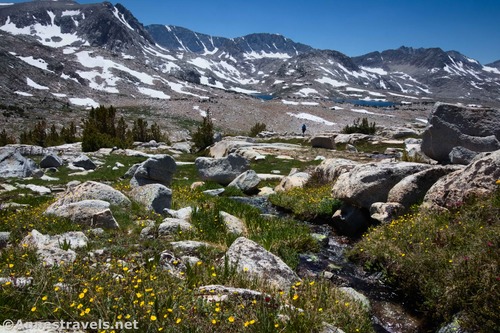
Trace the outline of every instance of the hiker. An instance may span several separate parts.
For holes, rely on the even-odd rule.
[[[306,130],[306,126],[304,123],[302,126],[302,136],[304,136]]]

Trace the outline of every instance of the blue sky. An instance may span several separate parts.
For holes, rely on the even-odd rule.
[[[349,56],[356,56],[370,52],[397,48],[401,46],[422,47],[439,47],[445,50],[455,50],[486,64],[500,59],[500,0],[289,0],[256,0],[250,1],[228,0],[122,0],[118,1],[130,10],[144,25],[155,24],[177,25],[206,34],[225,37],[237,37],[256,32],[279,33],[293,40],[316,48],[337,50]],[[80,0],[79,3],[94,3],[99,1]],[[2,2],[25,2],[17,0],[12,1],[0,0]]]

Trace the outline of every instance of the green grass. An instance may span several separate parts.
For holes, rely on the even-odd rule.
[[[292,268],[297,268],[300,253],[319,251],[319,243],[310,236],[310,228],[291,219],[262,217],[258,208],[234,201],[227,197],[211,197],[203,194],[201,190],[216,186],[209,182],[203,187],[191,191],[190,184],[199,179],[194,165],[178,166],[171,188],[173,192],[172,208],[196,207],[191,222],[196,228],[192,231],[181,232],[161,238],[147,239],[139,237],[142,230],[150,220],[157,227],[165,217],[147,211],[134,202],[130,208],[110,207],[121,228],[114,230],[105,230],[103,234],[94,234],[67,220],[43,215],[43,211],[55,199],[53,195],[41,196],[33,195],[27,190],[18,190],[0,194],[2,200],[31,204],[28,209],[6,210],[0,211],[0,231],[11,231],[11,246],[0,251],[0,276],[13,278],[32,277],[34,282],[28,287],[19,288],[9,281],[0,285],[0,321],[7,319],[29,321],[95,321],[100,320],[112,322],[137,320],[141,332],[216,332],[291,332],[320,331],[324,321],[350,332],[372,332],[370,314],[361,305],[342,294],[328,281],[304,280],[289,290],[277,291],[264,282],[244,272],[238,272],[223,260],[224,253],[238,235],[227,233],[218,213],[223,210],[242,219],[248,230],[247,236],[281,258]],[[77,250],[77,262],[57,267],[42,267],[34,250],[19,243],[32,229],[52,235],[75,230],[83,230],[90,239],[87,247]],[[87,176],[69,176],[70,170],[63,168],[52,176],[59,177],[60,181],[50,182],[51,186],[63,186],[70,180],[93,180],[107,183],[126,194],[130,189],[129,180],[119,179],[131,165],[145,159],[113,155],[102,158],[104,165]],[[160,266],[159,255],[164,250],[173,250],[170,241],[189,240],[207,241],[211,246],[199,248],[193,254],[200,260],[178,275],[173,275]],[[226,302],[205,302],[198,286],[218,284],[258,290],[268,294],[268,298],[248,300],[238,297]],[[270,170],[281,166],[286,173],[292,167],[305,167],[303,162],[291,162],[269,158],[261,168]],[[47,186],[47,182],[36,180],[18,180],[22,183],[34,183]],[[110,169],[117,161],[126,165],[118,170]],[[191,162],[196,156],[187,154],[182,160]],[[241,195],[241,192],[230,192],[225,195]],[[101,249],[104,254],[89,254]]]
[[[274,193],[269,198],[270,202],[277,206],[292,212],[298,219],[310,221],[319,220],[327,220],[331,218],[333,214],[340,206],[341,202],[331,197],[331,184],[326,183],[321,185],[307,185],[303,188],[297,187],[287,191]]]
[[[459,312],[462,327],[475,332],[491,332],[500,330],[500,290],[498,286],[500,275],[499,269],[500,259],[498,251],[500,244],[500,187],[491,197],[468,202],[454,212],[448,213],[427,213],[407,215],[387,225],[380,226],[369,231],[350,253],[350,258],[362,263],[369,269],[383,271],[389,280],[404,292],[411,301],[435,322],[448,322]]]

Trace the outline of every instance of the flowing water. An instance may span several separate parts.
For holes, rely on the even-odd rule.
[[[320,253],[301,255],[298,273],[302,278],[322,276],[330,280],[339,287],[351,287],[369,299],[373,315],[372,320],[374,329],[378,333],[413,333],[428,332],[429,328],[421,316],[409,309],[404,300],[393,288],[384,283],[381,272],[371,274],[364,271],[363,268],[347,260],[346,251],[352,247],[354,240],[338,235],[332,227],[327,224],[313,224],[304,222],[311,228],[311,232],[323,243]],[[263,197],[232,197],[232,199],[251,205],[260,209],[262,213],[283,216],[287,214],[277,210]]]

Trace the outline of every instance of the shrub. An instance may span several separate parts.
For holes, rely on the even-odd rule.
[[[8,144],[12,144],[16,142],[14,137],[8,134],[7,133],[5,129],[4,128],[0,134],[0,146],[4,146]]]
[[[290,211],[300,219],[310,221],[317,219],[329,219],[340,206],[341,202],[331,197],[331,184],[324,184],[312,187],[307,186],[303,188],[299,187],[294,188],[287,191],[274,193],[269,197],[269,201],[274,205]]]
[[[251,137],[255,137],[261,132],[266,130],[266,124],[257,122],[250,130],[249,135]]]
[[[196,132],[192,136],[193,141],[194,145],[198,152],[208,147],[214,143],[214,131],[213,124],[210,113],[208,109],[206,117],[203,118],[202,124],[198,127]]]
[[[404,216],[392,222],[369,231],[350,253],[350,258],[364,263],[367,268],[384,271],[388,278],[408,296],[408,301],[415,303],[420,310],[428,313],[432,322],[449,322],[455,314],[460,313],[461,326],[468,331],[479,332],[491,332],[499,330],[500,317],[498,312],[500,296],[498,288],[498,249],[500,245],[500,188],[488,199],[482,199],[462,205],[456,212],[436,213],[429,212]]]
[[[342,133],[347,134],[355,133],[359,133],[371,135],[375,134],[376,130],[376,126],[375,122],[369,123],[368,119],[364,117],[361,121],[358,117],[354,122],[353,120],[353,125],[347,125],[342,129]]]

